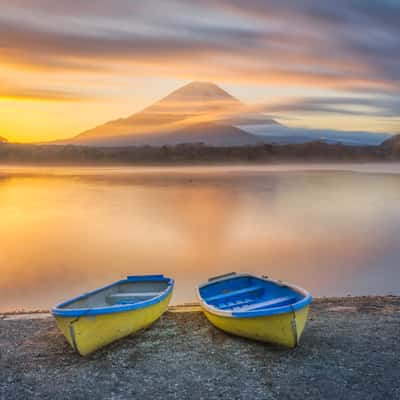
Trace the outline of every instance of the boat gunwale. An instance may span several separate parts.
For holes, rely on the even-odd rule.
[[[57,305],[51,310],[54,317],[76,317],[89,316],[104,315],[141,309],[158,303],[164,300],[169,295],[170,295],[174,286],[174,280],[163,275],[159,274],[160,275],[148,275],[126,276],[128,277],[110,284],[82,294]],[[159,295],[147,300],[145,300],[131,304],[122,304],[107,306],[84,308],[73,308],[65,309],[64,307],[102,291],[127,282],[144,282],[147,281],[163,281],[167,283],[167,288],[160,292]]]
[[[219,316],[235,318],[245,318],[269,316],[283,314],[296,311],[302,309],[312,303],[312,295],[305,289],[295,285],[282,281],[246,273],[241,274],[233,274],[200,284],[197,289],[197,295],[201,306],[209,313]],[[220,282],[233,279],[241,278],[248,277],[259,279],[281,286],[286,286],[304,296],[303,298],[292,304],[258,310],[242,311],[222,310],[207,303],[200,294],[200,289],[207,286]]]

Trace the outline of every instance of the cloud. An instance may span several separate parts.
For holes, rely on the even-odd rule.
[[[400,99],[397,97],[387,97],[376,97],[372,98],[362,97],[309,97],[289,99],[273,104],[274,103],[261,106],[264,112],[273,113],[305,113],[323,113],[361,116],[392,117],[396,117],[400,115]]]
[[[159,0],[148,0],[144,2],[125,0],[86,2],[75,0],[56,2],[52,0],[0,0],[0,73],[6,68],[25,73],[42,74],[53,81],[59,76],[65,77],[65,90],[54,87],[37,88],[31,81],[21,82],[22,87],[7,91],[10,97],[52,99],[80,99],[95,89],[93,83],[86,86],[85,77],[98,76],[99,82],[112,82],[118,77],[147,77],[212,80],[218,82],[271,86],[277,90],[297,88],[306,93],[310,89],[337,93],[337,98],[317,97],[292,100],[286,105],[275,106],[270,112],[299,112],[378,116],[384,118],[398,118],[400,114],[398,100],[400,93],[400,2],[392,0],[338,0],[334,2],[307,0],[290,1],[252,0],[171,0],[167,2]]]
[[[100,65],[100,69],[114,69],[123,64],[140,73],[145,73],[148,67],[161,74],[181,76],[183,69],[194,75],[203,75],[217,79],[225,76],[232,81],[256,81],[271,84],[365,89],[382,88],[381,90],[400,89],[400,30],[397,18],[400,14],[400,5],[392,1],[343,1],[332,3],[303,0],[296,2],[283,1],[279,2],[250,0],[245,2],[223,0],[198,2],[190,1],[172,1],[167,3],[152,0],[143,4],[126,0],[110,2],[104,1],[88,4],[76,1],[57,3],[46,0],[40,0],[39,4],[21,0],[14,2],[0,0],[3,12],[0,21],[1,61],[33,67],[92,70],[94,65]]]
[[[72,102],[92,100],[95,97],[79,93],[56,89],[48,89],[33,87],[28,87],[9,82],[1,81],[0,84],[0,99],[26,100],[45,101],[63,101]]]

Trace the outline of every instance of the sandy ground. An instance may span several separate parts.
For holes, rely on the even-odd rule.
[[[73,352],[55,326],[53,319],[44,314],[25,316],[0,316],[0,399],[159,399],[363,399],[400,399],[400,296],[318,299],[313,304],[310,320],[299,347],[292,351],[227,335],[211,326],[196,307],[185,309],[180,308],[169,311],[155,324],[145,331],[117,342],[84,359]]]

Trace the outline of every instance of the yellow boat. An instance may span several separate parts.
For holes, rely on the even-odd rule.
[[[204,314],[211,323],[222,330],[232,334],[260,341],[268,342],[292,348],[298,345],[305,326],[312,297],[306,290],[293,285],[263,277],[246,274],[229,273],[221,276],[212,278],[207,282],[198,287],[198,295]]]
[[[173,291],[174,281],[161,275],[145,275],[143,276],[131,276],[107,286],[87,293],[56,306],[52,311],[58,327],[65,336],[70,345],[81,355],[85,356],[102,347],[121,338],[147,327],[157,320],[167,309]]]

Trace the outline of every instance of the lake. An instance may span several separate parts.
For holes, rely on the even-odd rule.
[[[313,165],[190,167],[120,167],[111,168],[35,167],[0,167],[0,311],[49,308],[58,302],[131,274],[162,273],[177,280],[173,303],[194,302],[196,285],[211,276],[233,271],[247,271],[291,282],[307,288],[314,296],[400,294],[400,164],[349,165]]]

